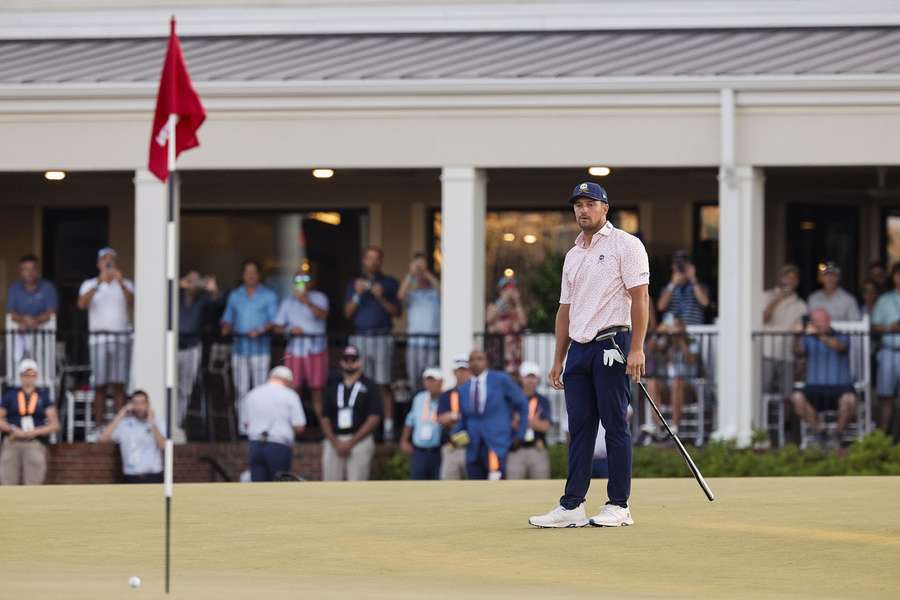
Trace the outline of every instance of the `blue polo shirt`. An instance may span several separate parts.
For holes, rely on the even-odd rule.
[[[546,397],[540,394],[535,394],[528,398],[529,407],[530,412],[534,403],[536,417],[552,422],[552,413],[549,401]],[[546,445],[546,434],[542,432],[533,431],[533,439],[524,441],[523,446],[528,447],[534,446],[539,441]],[[520,418],[528,419],[528,415],[520,415]],[[513,429],[513,435],[514,437],[519,433]],[[526,430],[526,436],[528,435]]]
[[[180,290],[179,299],[179,315],[178,319],[179,329],[179,349],[184,349],[191,348],[199,344],[202,331],[203,319],[206,308],[210,303],[210,299],[207,293],[202,291],[196,294],[192,303],[189,306],[186,301],[186,294],[184,290]]]
[[[703,324],[705,319],[705,309],[697,300],[694,294],[694,284],[689,282],[679,286],[675,286],[672,290],[670,301],[667,307],[667,311],[680,318],[687,325]]]
[[[2,406],[6,412],[6,419],[9,424],[21,429],[21,417],[18,400],[18,393],[21,388],[11,388],[6,391],[2,398]],[[55,407],[46,388],[39,388],[35,390],[38,394],[38,399],[35,411],[32,415],[35,428],[46,425],[46,413],[47,409]],[[26,416],[28,413],[28,399],[26,396],[25,400]]]
[[[369,290],[361,294],[357,309],[352,320],[354,328],[357,333],[365,333],[388,332],[392,329],[392,317],[372,294]],[[397,307],[401,307],[397,297],[399,289],[398,281],[394,278],[378,272],[371,278],[371,282],[380,284],[383,289],[383,297]],[[351,281],[347,288],[346,301],[350,301],[355,294],[354,281]]]
[[[254,338],[250,338],[243,335],[252,330],[261,328],[274,321],[276,316],[278,300],[274,292],[263,285],[258,285],[252,296],[248,294],[244,285],[230,292],[221,321],[231,325],[236,335],[232,351],[236,355],[248,356],[270,354],[270,336],[265,335]]]
[[[412,442],[414,446],[425,449],[438,448],[441,444],[442,428],[436,420],[440,401],[436,398],[431,400],[429,393],[423,390],[416,394],[406,418],[405,425],[412,428]]]
[[[852,385],[852,378],[850,370],[850,360],[848,350],[839,352],[827,346],[816,335],[803,335],[803,345],[806,356],[806,384],[822,386],[845,386]],[[845,334],[836,334],[833,330],[830,334],[849,348],[849,336]]]
[[[41,278],[33,291],[28,291],[22,281],[17,281],[11,284],[7,293],[7,312],[32,316],[36,316],[51,310],[56,312],[58,305],[58,299],[57,292],[53,284]]]

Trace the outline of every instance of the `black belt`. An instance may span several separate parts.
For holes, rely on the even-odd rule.
[[[631,332],[631,326],[620,325],[612,326],[598,331],[593,341],[598,341],[602,338],[611,334],[615,335],[616,334],[624,332]]]

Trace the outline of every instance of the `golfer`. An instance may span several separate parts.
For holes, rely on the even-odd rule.
[[[607,219],[609,205],[606,191],[599,184],[588,182],[577,185],[570,199],[581,232],[565,259],[562,276],[560,302],[555,325],[556,345],[554,361],[548,377],[552,387],[565,390],[570,437],[567,484],[559,505],[547,514],[529,518],[529,524],[538,527],[620,526],[634,524],[628,506],[631,477],[631,437],[627,414],[630,398],[629,375],[636,381],[643,375],[645,364],[643,346],[649,315],[649,266],[647,252],[639,239],[614,227]],[[600,422],[604,425],[609,467],[608,501],[596,516],[587,519],[584,504],[590,481],[595,440]],[[613,340],[628,356],[624,357],[614,348]]]

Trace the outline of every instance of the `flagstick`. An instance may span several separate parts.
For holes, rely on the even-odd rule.
[[[165,503],[165,593],[169,595],[170,589],[171,538],[171,505],[173,486],[173,474],[172,405],[176,366],[175,355],[174,305],[177,291],[175,285],[177,240],[175,204],[176,156],[176,130],[177,116],[170,113],[168,121],[168,191],[166,243],[167,285],[167,325],[165,345],[166,415],[165,472],[165,481],[164,485]]]

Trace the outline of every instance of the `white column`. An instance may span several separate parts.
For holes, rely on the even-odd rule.
[[[467,353],[474,347],[474,334],[484,332],[485,292],[484,287],[485,271],[486,176],[482,170],[471,167],[445,167],[441,174],[442,190],[442,262],[441,279],[442,283],[441,324],[441,367],[445,374],[445,382],[448,386],[453,384],[451,363],[454,356]]]
[[[741,446],[748,446],[752,436],[754,408],[759,397],[760,381],[758,359],[753,351],[752,333],[761,326],[764,244],[764,178],[761,169],[745,166],[732,167],[722,166],[719,177],[719,205],[720,209],[719,244],[719,285],[718,292],[719,314],[718,321],[717,376],[718,418],[716,435],[717,439],[733,439]]]
[[[132,381],[135,389],[142,389],[148,392],[153,410],[160,419],[164,420],[166,407],[165,386],[165,347],[167,299],[166,294],[166,216],[167,194],[166,185],[145,169],[135,171],[135,287],[133,365]],[[177,412],[173,412],[173,440],[184,441],[184,435],[177,423]],[[177,395],[173,402],[173,411],[177,411]],[[176,187],[176,208],[179,204],[178,199],[179,191]]]

